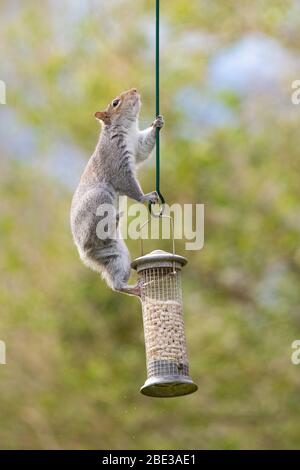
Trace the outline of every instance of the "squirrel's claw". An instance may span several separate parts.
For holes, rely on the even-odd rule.
[[[159,197],[157,192],[156,191],[152,191],[154,192],[149,193],[145,195],[144,194],[143,202],[149,202],[153,204],[159,202]]]
[[[164,119],[162,115],[159,115],[155,120],[152,125],[154,128],[158,128],[161,129],[164,125]]]

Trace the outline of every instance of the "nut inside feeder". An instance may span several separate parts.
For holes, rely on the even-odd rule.
[[[185,257],[159,250],[155,250],[150,253],[135,259],[132,263],[132,267],[137,271],[142,287],[141,295],[143,318],[147,368],[147,379],[141,390],[142,394],[155,397],[173,397],[193,393],[198,388],[189,375],[189,367],[184,326],[181,281],[181,269],[187,262]]]

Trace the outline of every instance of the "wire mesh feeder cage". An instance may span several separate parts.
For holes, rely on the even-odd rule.
[[[188,262],[184,257],[161,250],[155,250],[150,253],[135,259],[132,263],[132,267],[137,271],[139,279],[142,285],[142,293],[141,297],[142,305],[147,368],[147,379],[141,390],[142,394],[155,397],[172,397],[190,394],[196,391],[198,387],[189,376],[189,367],[184,326],[181,281],[181,269]]]

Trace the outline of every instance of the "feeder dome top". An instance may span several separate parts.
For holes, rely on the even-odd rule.
[[[171,266],[175,263],[179,269],[187,263],[187,259],[182,256],[161,250],[157,249],[145,255],[139,257],[134,260],[131,265],[133,269],[135,269],[138,271],[150,267],[164,267]]]

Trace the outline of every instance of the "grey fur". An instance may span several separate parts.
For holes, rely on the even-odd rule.
[[[101,274],[111,288],[118,291],[134,295],[140,295],[140,288],[138,284],[132,285],[127,284],[131,269],[131,259],[125,243],[120,237],[116,238],[101,239],[97,237],[96,229],[101,217],[96,213],[98,208],[104,204],[111,204],[116,208],[113,223],[117,228],[119,219],[118,206],[119,195],[124,195],[140,202],[157,202],[157,192],[152,192],[145,195],[142,190],[136,177],[136,167],[148,158],[155,145],[156,128],[162,128],[164,119],[159,115],[150,127],[142,131],[138,130],[138,116],[141,104],[139,95],[135,89],[130,89],[113,100],[106,110],[95,115],[102,122],[102,130],[96,148],[85,169],[73,197],[71,208],[71,231],[81,259],[90,268]]]

